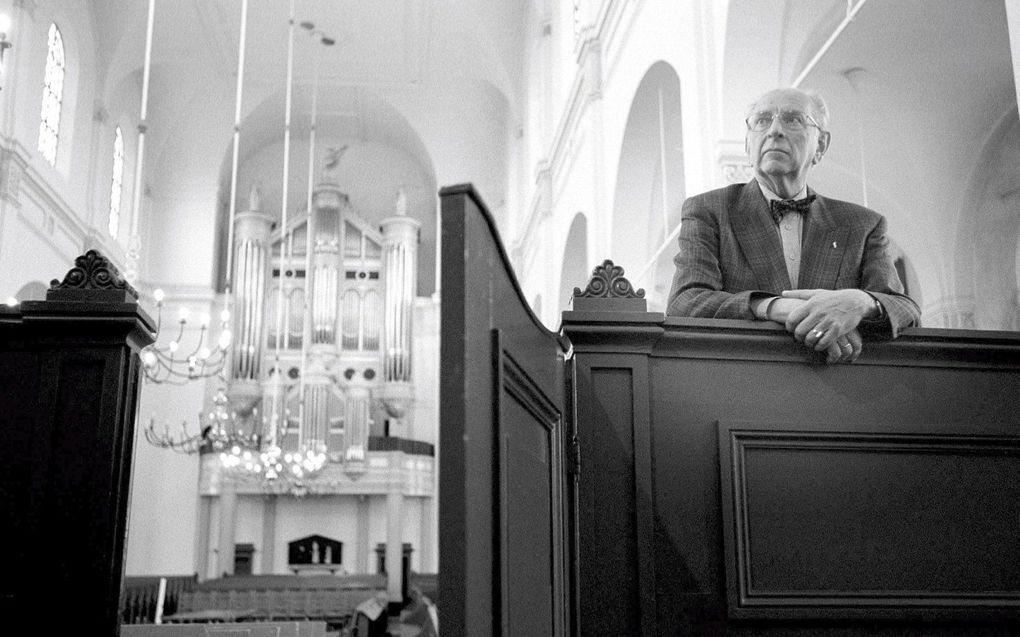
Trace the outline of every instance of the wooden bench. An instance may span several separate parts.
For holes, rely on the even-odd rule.
[[[213,637],[219,635],[233,635],[242,634],[248,637],[325,637],[327,633],[327,624],[321,621],[303,621],[283,622],[262,621],[208,624],[122,624],[120,633],[122,637]]]

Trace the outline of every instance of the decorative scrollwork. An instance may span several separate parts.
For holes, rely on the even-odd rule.
[[[594,268],[592,276],[583,292],[575,286],[573,294],[574,298],[644,298],[645,292],[643,288],[635,291],[629,280],[624,277],[624,269],[607,259],[600,265]]]
[[[122,290],[131,295],[134,299],[138,299],[138,293],[123,277],[114,265],[98,251],[93,249],[76,258],[75,267],[69,270],[62,281],[55,279],[51,280],[50,290]]]

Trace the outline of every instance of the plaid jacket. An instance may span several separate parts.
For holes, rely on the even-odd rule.
[[[753,319],[752,304],[764,296],[777,294],[791,286],[784,260],[781,240],[770,215],[768,204],[755,179],[745,184],[732,185],[688,198],[684,203],[678,253],[674,258],[676,269],[668,301],[667,314],[676,316]],[[803,289],[821,288],[826,289],[860,288],[876,296],[886,310],[886,318],[861,321],[861,331],[895,338],[901,328],[919,325],[920,311],[916,303],[903,294],[903,288],[887,249],[886,222],[882,215],[858,205],[821,196],[809,189],[816,197],[804,221],[799,287]]]

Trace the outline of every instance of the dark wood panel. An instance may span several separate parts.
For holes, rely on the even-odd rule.
[[[1020,437],[945,436],[930,432],[892,435],[875,431],[831,433],[825,425],[791,427],[783,424],[720,423],[721,472],[730,617],[830,617],[836,608],[842,616],[902,616],[907,608],[978,610],[986,607],[1020,607],[1020,560],[1002,558],[1016,555],[1020,539]]]
[[[5,545],[10,548],[0,601],[0,611],[11,617],[44,617],[57,607],[82,633],[116,635],[120,625],[119,606],[129,494],[130,467],[139,376],[138,350],[152,341],[154,324],[136,305],[132,291],[96,252],[79,258],[63,284],[54,283],[45,301],[32,301],[0,311],[0,364],[5,374],[2,406],[6,414],[5,439],[13,455],[11,468],[0,483],[0,519],[17,521],[5,527]]]
[[[444,635],[561,634],[566,633],[568,562],[561,548],[569,545],[564,522],[566,507],[560,494],[570,486],[559,459],[563,436],[564,340],[544,327],[530,309],[513,274],[492,218],[470,185],[442,189],[442,269],[440,417],[440,557],[439,590]],[[547,458],[546,464],[535,472],[538,456]]]
[[[1020,634],[1020,608],[1016,596],[1020,556],[1017,439],[1020,433],[1020,334],[911,329],[895,342],[866,342],[864,355],[853,365],[828,366],[778,328],[751,322],[661,318],[653,313],[591,310],[564,313],[563,333],[572,340],[576,375],[576,425],[581,442],[579,525],[582,634],[597,634],[597,621],[583,619],[587,612],[608,607],[610,634],[813,636],[885,635],[952,636]],[[794,432],[797,443],[751,440],[738,457],[720,437],[720,422],[733,424],[732,431]],[[642,561],[636,538],[646,517],[653,526],[652,588],[628,564]],[[639,475],[642,461],[651,468],[650,514],[641,515],[641,488],[621,487],[619,475]],[[655,626],[639,624],[633,595],[654,598]],[[585,563],[602,551],[624,566],[614,575]],[[625,440],[645,435],[651,443],[647,456]],[[635,359],[646,360],[646,379],[617,371],[640,369]],[[595,516],[610,515],[612,525],[594,525]],[[729,541],[733,564],[725,562]]]
[[[654,514],[648,400],[648,365],[646,357],[630,355],[613,357],[595,356],[575,361],[577,384],[576,409],[582,468],[580,480],[578,521],[580,586],[579,593],[581,634],[626,634],[631,631],[649,631],[656,624],[657,598],[640,592],[655,590],[656,566],[654,542]]]
[[[497,330],[494,337],[499,379],[498,398],[499,490],[498,495],[500,575],[503,615],[502,635],[554,635],[563,633],[566,597],[564,555],[563,550],[565,534],[562,498],[562,413],[503,347]]]

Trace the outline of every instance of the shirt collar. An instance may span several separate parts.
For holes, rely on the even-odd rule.
[[[784,198],[780,197],[764,184],[756,179],[761,191],[767,202],[771,202],[773,200],[781,200]],[[807,187],[806,185],[791,199],[796,200],[804,199],[807,195]]]

